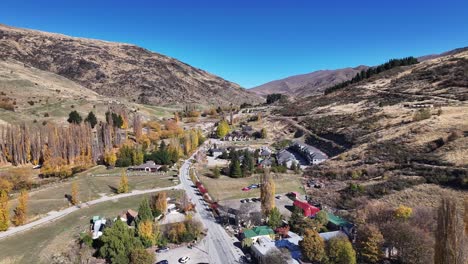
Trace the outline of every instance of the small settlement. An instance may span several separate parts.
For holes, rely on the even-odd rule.
[[[279,254],[281,249],[287,249],[290,255],[291,263],[300,263],[301,253],[299,243],[303,238],[302,236],[289,230],[299,229],[291,226],[289,222],[283,221],[282,225],[274,230],[267,226],[263,225],[251,227],[240,227],[238,233],[239,240],[244,241],[243,244],[248,246],[248,250],[253,258],[259,263],[265,263],[266,256],[275,252]],[[296,193],[289,193],[288,196],[293,207],[299,209],[302,213],[304,219],[314,219],[321,210],[327,218],[327,222],[324,227],[325,231],[318,234],[326,241],[338,237],[347,238],[351,241],[354,241],[355,235],[354,224],[336,215],[329,211],[323,210],[311,204],[307,201],[300,199],[300,195]],[[232,217],[236,217],[232,214],[228,215]],[[247,239],[249,242],[245,242]]]

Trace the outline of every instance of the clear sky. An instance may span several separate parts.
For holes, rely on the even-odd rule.
[[[0,22],[8,25],[61,33],[74,36],[130,43],[173,57],[199,68],[203,69],[248,88],[276,79],[322,69],[333,69],[351,66],[380,64],[391,58],[423,55],[437,53],[468,45],[468,0],[414,1],[410,0],[336,1],[297,0],[269,1],[220,0],[216,1],[190,0],[145,1],[137,0],[43,0],[2,0],[0,6]]]

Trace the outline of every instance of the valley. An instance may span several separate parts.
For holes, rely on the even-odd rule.
[[[52,33],[0,25],[0,249],[0,263],[129,263],[146,264],[175,262],[184,263],[322,263],[363,263],[418,264],[435,263],[442,250],[441,241],[454,244],[460,260],[468,260],[468,230],[468,49],[462,48],[435,55],[394,59],[380,65],[318,71],[266,83],[250,90],[173,58],[129,44],[73,37]]]

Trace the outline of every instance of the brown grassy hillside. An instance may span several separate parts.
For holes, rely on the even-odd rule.
[[[309,171],[309,175],[331,179],[366,181],[371,178],[382,177],[389,180],[370,188],[366,188],[370,195],[378,197],[393,189],[405,188],[423,182],[444,184],[459,188],[468,188],[468,83],[468,50],[422,62],[415,65],[395,68],[327,95],[313,96],[299,100],[283,108],[279,113],[288,116],[295,116],[298,124],[308,129],[314,136],[309,137],[309,143],[322,147],[333,159]],[[325,144],[325,140],[331,140],[335,146]],[[428,108],[416,108],[424,104]]]
[[[266,95],[274,93],[279,93],[299,97],[308,96],[316,94],[320,94],[327,88],[331,86],[351,79],[362,70],[366,70],[368,66],[360,66],[353,68],[348,68],[333,70],[321,70],[310,73],[292,76],[280,80],[276,80],[253,88],[250,90],[260,95]]]
[[[173,103],[189,103],[223,104],[249,102],[258,102],[262,100],[254,94],[245,90],[238,85],[174,59],[133,45],[72,37],[31,30],[21,29],[0,25],[0,58],[4,60],[8,59],[15,60],[36,68],[58,74],[100,94],[113,97],[123,97],[136,102],[150,104]]]

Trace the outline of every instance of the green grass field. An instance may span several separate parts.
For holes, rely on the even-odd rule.
[[[121,169],[106,170],[104,166],[97,166],[77,175],[73,178],[66,181],[52,184],[30,192],[28,216],[28,221],[32,221],[43,216],[51,211],[63,209],[70,206],[69,202],[64,195],[71,193],[71,188],[72,182],[78,182],[79,196],[79,200],[82,202],[96,199],[105,194],[110,195],[114,194],[119,185]],[[141,190],[166,187],[173,186],[173,174],[160,176],[156,175],[129,176],[129,184],[131,190]],[[13,199],[10,203],[10,209],[13,210],[17,204],[17,200]],[[101,176],[97,177],[93,176],[102,173],[110,173],[116,176]]]
[[[0,241],[0,263],[52,263],[51,258],[54,253],[66,251],[69,246],[74,244],[80,232],[89,230],[89,222],[92,216],[97,215],[106,217],[107,219],[116,217],[122,211],[129,208],[137,210],[140,202],[144,197],[148,197],[152,194],[145,194],[116,200],[95,205],[88,208],[81,209],[50,224],[43,225],[25,232]],[[167,191],[168,197],[172,197],[177,198],[181,197],[183,191]]]
[[[214,179],[206,176],[212,173],[206,169],[199,172],[201,180],[212,197],[217,200],[223,200],[238,199],[252,197],[260,197],[260,193],[259,189],[255,189],[248,191],[241,191],[242,188],[251,185],[249,184],[259,183],[259,175],[255,175],[247,178],[231,178],[226,176],[222,176],[218,179]],[[300,180],[300,175],[292,174],[273,174],[276,189],[276,193],[285,193],[294,191],[305,193]]]

